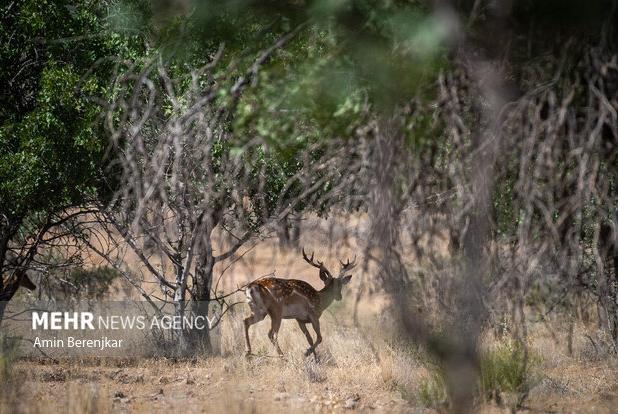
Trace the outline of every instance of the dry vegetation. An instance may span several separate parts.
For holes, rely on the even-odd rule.
[[[260,324],[253,334],[255,349],[260,356],[248,360],[243,357],[240,317],[236,315],[229,319],[219,335],[221,355],[212,358],[189,360],[148,359],[130,360],[107,359],[69,360],[21,360],[13,363],[8,374],[12,379],[3,386],[1,412],[141,412],[179,410],[190,412],[287,412],[291,409],[302,411],[378,410],[400,412],[441,410],[439,384],[433,383],[436,373],[421,351],[406,349],[384,339],[383,330],[375,329],[381,320],[366,318],[361,328],[352,326],[344,308],[326,316],[324,329],[326,333],[319,364],[301,355],[307,344],[294,323],[284,322],[279,343],[286,352],[284,360],[277,357],[266,337],[267,323]],[[618,401],[618,362],[600,353],[587,337],[594,332],[580,324],[576,324],[572,356],[568,356],[565,331],[549,332],[543,324],[532,326],[530,349],[535,357],[529,375],[531,389],[522,410],[546,412],[615,412]],[[505,391],[500,397],[500,405],[489,401],[480,407],[487,412],[503,412],[514,406],[517,397]],[[504,346],[503,341],[488,337],[484,342],[487,347]]]
[[[268,319],[253,327],[251,333],[255,357],[245,359],[242,320],[248,309],[242,304],[227,315],[213,339],[218,356],[190,359],[135,359],[99,358],[78,360],[25,359],[3,360],[5,379],[1,396],[0,412],[48,413],[185,411],[190,412],[339,412],[343,411],[432,412],[445,410],[446,393],[440,372],[425,351],[400,341],[387,314],[380,312],[388,303],[380,293],[364,294],[356,304],[358,290],[369,285],[361,272],[344,296],[344,300],[331,306],[322,319],[324,342],[319,349],[321,362],[302,356],[307,344],[295,321],[284,321],[278,341],[286,354],[283,359],[278,358],[266,335],[269,325]],[[568,343],[570,325],[565,317],[552,315],[544,322],[533,322],[539,316],[530,309],[528,313],[529,366],[522,378],[524,385],[518,383],[521,370],[518,366],[516,345],[509,337],[511,326],[507,319],[499,328],[485,333],[482,345],[488,358],[484,360],[481,410],[485,412],[506,412],[519,406],[518,410],[535,412],[615,412],[618,402],[618,363],[597,331],[595,320],[574,322],[570,354]],[[316,286],[320,285],[317,275],[301,263],[293,252],[281,253],[269,242],[245,256],[244,261],[227,271],[223,287],[226,291],[249,278],[276,269],[278,275],[302,278]],[[321,232],[313,221],[312,229],[302,237],[322,242],[333,234],[322,222]],[[358,314],[353,318],[355,306]]]
[[[618,410],[618,103],[618,60],[615,30],[616,0],[580,20],[580,6],[532,8],[534,1],[479,1],[385,2],[385,10],[333,1],[332,18],[324,19],[304,2],[293,18],[277,13],[276,26],[260,19],[236,26],[239,16],[219,16],[230,32],[251,26],[260,27],[259,41],[240,45],[192,40],[192,26],[216,27],[187,15],[186,34],[151,48],[130,51],[96,82],[101,88],[77,88],[98,106],[91,112],[103,115],[94,134],[105,139],[110,166],[97,166],[93,176],[106,175],[102,188],[77,181],[90,189],[70,200],[47,201],[53,193],[73,192],[73,175],[44,170],[39,175],[66,179],[59,188],[30,191],[20,175],[10,176],[0,204],[0,321],[10,300],[36,297],[19,287],[48,286],[51,300],[64,267],[75,269],[80,280],[113,280],[114,294],[94,286],[95,300],[127,298],[142,301],[158,311],[155,300],[171,305],[173,316],[210,316],[231,291],[231,304],[243,299],[242,285],[266,274],[301,279],[321,288],[317,272],[302,261],[299,251],[302,245],[330,266],[358,254],[360,263],[342,302],[333,303],[321,320],[324,342],[318,349],[320,362],[302,356],[306,341],[294,322],[285,321],[278,339],[286,355],[279,359],[267,338],[268,320],[251,329],[254,356],[245,359],[242,323],[246,305],[233,307],[213,333],[191,328],[175,331],[156,350],[179,359],[136,358],[34,359],[19,353],[4,325],[0,337],[0,412],[226,411],[231,412],[345,411],[449,411],[455,414],[479,411],[610,412]],[[11,172],[26,162],[19,143],[30,141],[17,135],[9,141],[16,149],[0,171]],[[292,237],[273,238],[300,220],[300,244]],[[57,73],[62,82],[44,94],[27,88],[26,96],[53,96],[68,75]],[[67,118],[67,125],[49,136],[84,128]],[[80,290],[65,289],[67,298],[81,302]],[[324,302],[306,301],[299,306],[322,310]],[[11,115],[12,119],[29,119],[30,109]],[[64,256],[44,255],[52,248],[64,249]],[[45,131],[34,124],[12,130]],[[56,165],[71,158],[58,150]],[[31,164],[46,158],[33,151]],[[26,84],[39,84],[37,71]],[[107,276],[92,270],[106,265]],[[145,28],[143,44],[153,41]],[[32,172],[33,182],[48,182]],[[316,89],[305,97],[295,91]]]

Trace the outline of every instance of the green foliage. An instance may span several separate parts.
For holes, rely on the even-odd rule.
[[[443,407],[447,404],[448,397],[444,374],[436,369],[431,372],[429,376],[421,381],[419,385],[418,396],[418,401],[425,407],[437,409]]]
[[[110,11],[108,2],[18,0],[3,6],[0,12],[0,82],[6,86],[0,98],[0,212],[14,223],[35,212],[49,211],[76,204],[104,190],[110,181],[103,178],[107,140],[97,123],[100,116],[100,106],[88,97],[103,95],[107,89],[113,67],[109,60],[131,56],[138,46],[138,35],[120,35],[108,25]]]
[[[526,352],[522,345],[514,341],[506,341],[499,343],[496,347],[481,353],[480,371],[480,392],[483,397],[489,399],[496,399],[499,403],[506,393],[517,396],[517,404],[521,403],[520,399],[525,397],[538,379],[537,375],[534,371],[534,367],[540,363],[539,358],[529,352],[526,356]]]
[[[506,404],[516,406],[520,405],[527,396],[529,391],[536,385],[540,378],[536,368],[540,362],[540,357],[528,351],[527,355],[522,345],[515,341],[506,339],[480,353],[480,371],[478,389],[479,396],[482,401],[494,400],[499,404]],[[429,376],[419,384],[418,399],[425,407],[436,408],[444,407],[448,400],[448,386],[444,370],[438,366],[432,365],[429,370]]]
[[[515,232],[519,224],[518,210],[517,212],[514,205],[514,188],[516,179],[513,172],[495,184],[493,195],[493,204],[496,228],[497,234],[501,236],[512,236]]]
[[[213,166],[240,157],[253,174],[254,184],[248,193],[255,211],[247,226],[257,228],[259,221],[284,200],[300,195],[305,187],[323,180],[319,173],[309,182],[289,184],[289,180],[302,168],[302,158],[309,154],[316,160],[327,150],[332,139],[351,140],[359,126],[367,123],[370,107],[389,112],[421,92],[421,87],[432,82],[445,61],[443,44],[448,35],[445,23],[434,19],[424,2],[353,2],[345,1],[280,2],[275,6],[269,3],[241,2],[223,3],[211,1],[195,2],[190,5],[172,8],[165,2],[155,2],[150,8],[132,1],[115,3],[117,14],[131,16],[114,23],[115,27],[147,32],[151,48],[144,57],[160,55],[182,101],[184,91],[193,79],[187,73],[210,62],[223,41],[225,45],[219,64],[196,82],[204,87],[216,81],[218,94],[214,106],[230,106],[230,87],[253,63],[257,56],[285,34],[303,24],[303,28],[291,41],[260,68],[257,86],[244,92],[229,118],[230,141],[213,146]],[[423,137],[413,137],[415,143],[428,141],[436,135],[430,125],[431,115],[427,114],[413,133]],[[233,183],[216,182],[217,192],[233,190]],[[173,115],[170,103],[162,102],[161,111],[165,117]],[[336,185],[335,178],[325,181],[318,191],[326,191]],[[247,142],[262,142],[248,151]],[[321,205],[316,207],[319,213],[325,212],[329,206]],[[302,210],[306,207],[299,203],[294,210]]]

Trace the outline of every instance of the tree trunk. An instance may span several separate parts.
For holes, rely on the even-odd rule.
[[[1,302],[0,300],[0,329],[2,326],[2,324],[5,311],[8,304],[8,301],[6,301],[2,300]]]
[[[180,265],[175,265],[176,277],[176,283],[173,300],[174,308],[174,316],[181,319],[185,316],[186,304],[186,285],[183,283],[184,267]],[[187,333],[183,328],[172,334],[176,336],[177,344],[175,348],[175,356],[189,356],[190,352],[190,341]]]
[[[617,237],[610,225],[602,224],[600,229],[598,250],[600,254],[602,274],[600,276],[599,290],[600,296],[600,302],[603,306],[604,328],[608,329],[614,343],[614,347],[618,346],[618,254]]]
[[[0,227],[0,325],[1,325],[6,307],[9,301],[16,292],[16,288],[11,292],[10,286],[8,279],[5,283],[4,276],[4,269],[7,258],[8,246],[8,242],[13,229],[17,226],[8,224],[5,226]]]
[[[15,294],[19,286],[19,280],[20,276],[18,276],[7,283],[4,283],[0,291],[0,327],[1,327],[5,311],[8,304]]]
[[[208,322],[212,283],[214,263],[214,257],[209,253],[204,253],[199,259],[197,263],[196,270],[195,286],[193,286],[193,298],[191,310],[194,318],[200,318],[204,321]],[[204,329],[193,329],[190,334],[190,347],[193,353],[208,354],[213,353],[213,348],[210,336],[210,331],[208,328]]]

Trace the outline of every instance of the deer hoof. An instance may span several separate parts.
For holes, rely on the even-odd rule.
[[[307,357],[313,352],[312,348],[308,348],[304,353],[304,356]]]

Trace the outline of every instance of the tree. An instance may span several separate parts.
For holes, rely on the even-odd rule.
[[[96,121],[99,116],[98,105],[85,96],[104,92],[113,66],[101,61],[112,56],[129,55],[136,36],[119,37],[106,21],[108,4],[100,1],[94,8],[90,2],[46,2],[19,0],[2,5],[0,36],[1,41],[0,80],[5,87],[0,97],[0,231],[0,296],[4,305],[12,298],[40,248],[47,241],[46,234],[74,216],[76,210],[95,197],[105,197],[113,183],[113,174],[104,178],[108,143]]]
[[[111,204],[102,209],[101,222],[109,235],[119,234],[160,286],[163,299],[173,302],[177,317],[189,312],[208,317],[210,302],[218,300],[213,270],[216,263],[237,259],[242,245],[273,230],[281,220],[294,212],[324,208],[329,202],[329,195],[341,188],[345,181],[339,175],[336,162],[346,149],[313,142],[280,142],[275,148],[258,135],[237,134],[233,127],[240,97],[257,79],[263,66],[301,30],[300,26],[284,34],[268,47],[258,51],[248,65],[231,60],[223,72],[219,69],[224,52],[223,46],[211,54],[211,61],[186,73],[177,70],[174,62],[159,54],[126,69],[117,80],[115,98],[108,107],[108,131],[115,145],[122,172],[120,191]],[[178,352],[187,353],[203,347],[209,350],[207,331],[181,332]],[[114,266],[118,266],[115,245],[113,251],[90,246]],[[141,289],[142,296],[152,303],[153,293]],[[158,255],[149,255],[144,248],[147,242]],[[158,259],[163,263],[162,269],[158,268]]]

